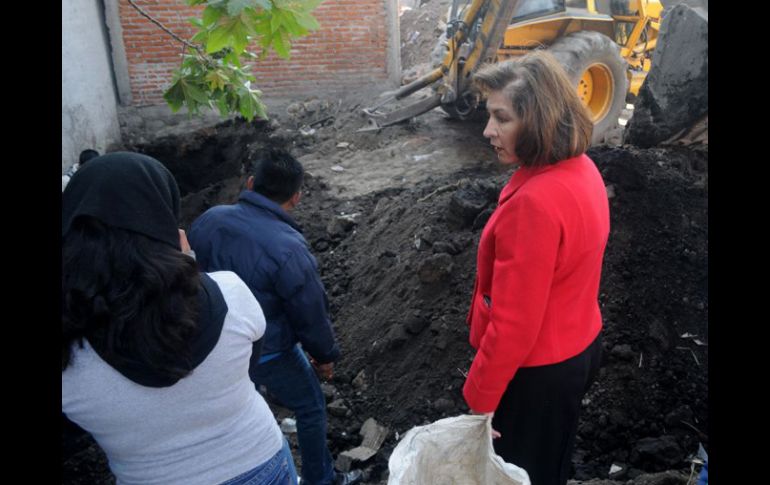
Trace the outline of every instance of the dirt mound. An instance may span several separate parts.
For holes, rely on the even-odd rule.
[[[452,2],[448,0],[431,0],[423,2],[417,1],[414,6],[404,9],[400,17],[402,79],[404,85],[429,71],[432,66],[440,62],[443,58],[443,51],[436,47],[446,32],[447,13]]]
[[[419,123],[397,127],[377,139],[374,133],[346,139],[356,144],[355,150],[345,147],[344,153],[364,159],[392,147],[405,170],[419,161],[409,154],[426,146],[473,160],[467,165],[443,165],[439,156],[424,167],[413,183],[401,181],[391,188],[342,196],[333,171],[320,167],[307,177],[302,202],[295,214],[319,261],[343,355],[329,398],[338,404],[330,415],[330,442],[334,456],[360,444],[359,428],[371,416],[393,430],[377,455],[366,463],[370,483],[385,483],[388,457],[400,436],[411,427],[468,411],[460,392],[474,353],[467,342],[466,314],[472,288],[478,238],[510,174],[487,160],[475,127],[448,124],[441,129]],[[600,298],[605,324],[605,357],[600,377],[585,398],[574,461],[576,479],[607,478],[611,464],[624,468],[616,478],[647,480],[641,473],[688,469],[686,458],[708,442],[707,384],[708,250],[708,151],[674,147],[646,149],[598,147],[589,152],[605,178],[611,200],[611,233],[606,256]],[[141,149],[168,163],[185,153],[190,180],[183,202],[183,218],[187,223],[211,205],[232,202],[240,189],[239,170],[245,153],[267,143],[289,146],[298,156],[328,158],[349,133],[341,130],[358,115],[322,103],[316,117],[330,111],[337,118],[308,135],[300,132],[310,118],[300,110],[292,121],[288,113],[272,124],[234,123]],[[93,441],[64,430],[66,483],[111,482],[106,462]],[[211,156],[222,162],[217,179],[211,172]]]
[[[339,365],[338,387],[359,420],[372,416],[402,434],[411,427],[467,411],[460,391],[473,354],[467,342],[465,318],[473,282],[476,247],[484,223],[508,175],[472,169],[427,181],[412,189],[393,189],[347,201],[329,199],[324,182],[315,179],[298,217],[319,258],[344,356]],[[589,152],[603,173],[611,195],[612,226],[600,296],[605,322],[605,361],[598,381],[586,396],[575,458],[576,478],[606,477],[612,463],[623,466],[629,476],[687,466],[686,457],[697,450],[698,442],[707,443],[707,348],[707,153],[680,149],[639,150],[598,148]],[[329,216],[356,213],[357,224],[346,233],[330,234],[326,226]],[[391,437],[381,455],[380,468],[396,441]],[[348,429],[352,424],[332,419],[332,429]]]

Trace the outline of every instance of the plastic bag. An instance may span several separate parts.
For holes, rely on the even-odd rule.
[[[428,425],[415,427],[409,430],[395,448],[389,459],[389,485],[531,485],[527,472],[522,468],[506,462],[494,452],[491,435],[491,418],[483,415],[464,415],[456,417],[441,419]]]

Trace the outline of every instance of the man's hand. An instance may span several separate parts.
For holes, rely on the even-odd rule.
[[[310,361],[314,368],[320,379],[324,381],[330,381],[333,377],[333,371],[334,363],[332,362],[324,364],[320,364],[316,362],[312,357]]]

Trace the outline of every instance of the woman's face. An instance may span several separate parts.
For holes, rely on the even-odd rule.
[[[514,111],[509,98],[501,91],[493,91],[488,96],[486,106],[490,116],[489,120],[483,132],[483,136],[488,137],[497,154],[498,160],[503,164],[515,164],[519,162],[518,158],[515,153],[516,139],[516,132],[519,126],[519,120]]]

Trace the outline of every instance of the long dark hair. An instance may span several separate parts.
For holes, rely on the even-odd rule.
[[[75,341],[82,347],[84,337],[102,357],[109,356],[114,362],[132,362],[149,367],[161,375],[177,379],[189,374],[193,366],[183,364],[191,360],[191,342],[196,332],[199,309],[198,293],[201,282],[195,261],[169,245],[135,232],[107,225],[90,216],[78,216],[62,239],[62,372],[71,363]]]

